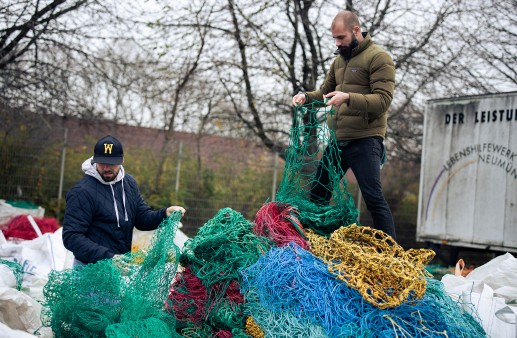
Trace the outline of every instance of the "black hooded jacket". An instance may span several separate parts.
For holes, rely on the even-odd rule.
[[[66,194],[66,207],[63,224],[63,242],[65,247],[73,253],[76,259],[84,263],[94,263],[102,259],[111,258],[116,254],[124,254],[131,251],[133,228],[140,230],[155,230],[166,217],[166,208],[154,211],[146,204],[141,196],[135,178],[125,173],[122,166],[116,179],[111,182],[105,182],[97,171],[95,166],[89,158],[83,164],[82,168],[86,176],[80,181]]]

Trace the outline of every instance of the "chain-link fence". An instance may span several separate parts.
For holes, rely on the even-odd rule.
[[[66,193],[83,175],[81,164],[92,155],[93,145],[98,138],[106,134],[113,134],[124,143],[126,172],[134,176],[145,199],[152,207],[159,208],[174,204],[184,205],[188,211],[183,220],[185,232],[191,236],[222,207],[230,207],[251,219],[264,202],[273,199],[276,183],[282,172],[282,162],[272,153],[252,142],[208,135],[199,136],[185,133],[175,133],[168,142],[164,133],[159,130],[92,121],[27,114],[16,118],[13,112],[12,116],[3,115],[1,132],[3,140],[0,149],[0,199],[31,201],[44,207],[47,215],[62,219]]]
[[[243,214],[248,219],[252,221],[256,213],[265,202],[274,200],[277,187],[283,172],[283,160],[257,143],[240,139],[183,133],[175,133],[168,142],[164,132],[154,129],[120,125],[98,121],[89,121],[15,112],[2,114],[0,131],[2,140],[0,147],[0,199],[32,202],[45,208],[47,216],[63,219],[66,192],[84,175],[81,169],[81,163],[92,155],[93,146],[98,138],[111,133],[122,140],[125,150],[125,170],[135,177],[144,198],[154,209],[174,204],[186,206],[187,212],[182,221],[184,225],[183,231],[189,236],[194,236],[198,230],[222,208],[229,207]],[[424,247],[424,243],[416,242],[416,208],[402,208],[400,200],[391,200],[399,243],[406,248]],[[372,224],[371,218],[363,203],[357,203],[361,198],[354,180],[348,186],[361,212],[359,222],[362,226]],[[444,262],[459,254],[454,248],[442,249],[438,251],[438,257]],[[483,255],[470,256],[481,261],[489,259],[490,252]],[[390,199],[389,187],[384,193]]]
[[[14,113],[8,113],[2,112],[2,121],[1,134],[2,140],[0,150],[0,198],[7,200],[24,200],[38,203],[45,200],[47,205],[52,205],[58,202],[62,188],[62,176],[60,176],[65,133],[65,129],[47,124],[40,116],[32,114]]]

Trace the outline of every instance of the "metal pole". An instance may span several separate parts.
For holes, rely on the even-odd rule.
[[[273,153],[274,159],[273,163],[274,163],[273,171],[272,190],[272,202],[274,202],[276,198],[276,194],[277,176],[278,156],[276,153],[275,153]]]
[[[181,165],[182,151],[182,141],[180,141],[179,145],[179,149],[177,165],[176,174],[175,191],[177,194],[179,190],[180,174]]]
[[[66,152],[68,137],[68,128],[65,128],[64,133],[64,139],[61,157],[60,182],[59,180],[59,184],[58,198],[57,213],[57,219],[61,218],[60,217],[60,211],[62,196],[63,184],[65,165]]]

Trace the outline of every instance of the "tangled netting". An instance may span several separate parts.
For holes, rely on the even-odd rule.
[[[297,209],[289,205],[281,203],[272,202],[270,203],[266,203],[257,213],[254,222],[255,223],[253,231],[257,235],[266,237],[274,241],[277,246],[282,246],[294,242],[303,248],[308,250],[309,243],[306,239],[306,234],[304,229],[298,218],[298,213]]]
[[[301,318],[287,309],[285,311],[279,310],[275,311],[271,310],[266,307],[261,305],[258,294],[252,290],[246,293],[246,313],[252,318],[254,325],[247,325],[246,333],[254,338],[265,337],[289,337],[312,338],[327,337],[323,327],[315,323],[309,318]]]
[[[260,327],[267,328],[273,325],[274,316],[269,315],[264,309],[280,314],[289,312],[300,321],[311,322],[321,326],[328,337],[467,337],[485,337],[484,331],[471,315],[463,311],[444,291],[441,282],[429,279],[427,285],[427,291],[422,299],[407,302],[393,308],[381,309],[366,302],[358,291],[349,287],[329,272],[326,264],[311,253],[294,244],[278,248],[274,248],[259,259],[257,263],[242,271],[243,277],[242,288],[249,311]],[[272,334],[265,336],[274,337],[279,335]],[[284,327],[284,332],[290,328]]]
[[[426,288],[426,277],[432,277],[424,268],[435,255],[435,251],[424,249],[410,249],[406,251],[384,232],[367,227],[360,227],[354,224],[347,227],[342,227],[334,232],[329,238],[310,233],[308,235],[311,246],[311,252],[323,259],[330,271],[352,288],[357,289],[366,301],[382,309],[397,306],[405,302],[420,298],[424,295]]]
[[[106,259],[99,262],[62,271],[52,271],[49,276],[49,280],[44,289],[45,302],[42,317],[43,324],[51,327],[56,337],[182,337],[175,332],[176,321],[174,316],[165,311],[164,302],[167,298],[168,290],[178,268],[179,249],[173,241],[181,214],[175,211],[169,218],[165,219],[155,233],[148,252],[127,253],[121,260]]]
[[[331,194],[332,198],[329,205],[321,205],[321,203],[314,203],[308,196],[308,192],[313,184],[318,180],[315,169],[320,162],[321,150],[326,147],[326,157],[335,158],[339,156],[339,150],[333,131],[328,129],[323,122],[328,115],[335,112],[321,102],[315,101],[310,104],[297,107],[294,111],[294,124],[290,132],[290,140],[288,148],[285,153],[286,161],[284,172],[277,194],[277,201],[296,207],[299,213],[299,218],[304,227],[311,228],[319,234],[329,234],[341,226],[351,224],[357,221],[358,212],[355,206],[354,201],[347,189],[347,181],[341,178],[344,174],[339,166],[327,164],[330,178],[330,183],[325,187]]]
[[[8,224],[6,229],[2,230],[6,239],[16,239],[31,240],[37,238],[38,234],[30,222],[27,215],[18,215],[11,218]],[[42,234],[47,233],[52,233],[59,229],[59,221],[55,218],[41,218],[33,217],[34,220],[40,230]]]
[[[229,208],[221,210],[199,230],[197,235],[186,242],[180,259],[182,266],[186,268],[177,275],[170,289],[168,307],[174,309],[177,319],[177,324],[182,334],[192,337],[204,337],[208,334],[220,337],[230,333],[234,336],[245,335],[244,299],[239,291],[241,280],[239,270],[253,264],[274,245],[268,238],[254,235],[253,230],[253,223],[247,220],[239,213]]]
[[[325,188],[333,195],[328,205],[314,204],[308,197],[308,192],[318,177],[314,173],[324,147],[328,156],[338,156],[334,134],[320,123],[333,111],[318,107],[322,102],[296,108],[289,147],[286,153],[286,163],[276,202],[265,203],[251,222],[238,212],[228,208],[222,209],[198,230],[197,235],[186,242],[180,255],[173,241],[180,214],[169,217],[157,230],[148,250],[125,255],[123,260],[108,260],[61,272],[52,272],[44,289],[45,299],[44,324],[52,327],[55,337],[114,337],[265,338],[288,337],[313,338],[336,337],[484,337],[485,333],[477,321],[446,294],[440,282],[427,278],[425,265],[435,253],[428,250],[404,250],[389,236],[379,231],[354,225],[358,214],[339,168],[329,167],[332,182]]]

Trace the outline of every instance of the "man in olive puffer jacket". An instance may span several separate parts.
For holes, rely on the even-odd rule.
[[[338,51],[324,82],[319,90],[295,95],[292,100],[293,105],[302,105],[313,100],[326,101],[326,106],[334,106],[336,112],[327,119],[328,126],[334,131],[340,151],[340,158],[333,165],[340,165],[344,174],[350,168],[356,177],[368,209],[372,215],[374,227],[395,238],[395,229],[392,214],[381,189],[380,170],[385,155],[383,143],[387,127],[387,111],[392,101],[395,83],[395,65],[389,54],[373,42],[369,34],[361,32],[358,17],[351,11],[341,11],[334,18],[331,29]],[[311,187],[310,196],[312,201],[324,204],[328,203],[332,192],[327,189],[330,178],[325,168],[329,163],[319,165],[316,176],[320,179]],[[332,160],[324,152],[322,162]]]

